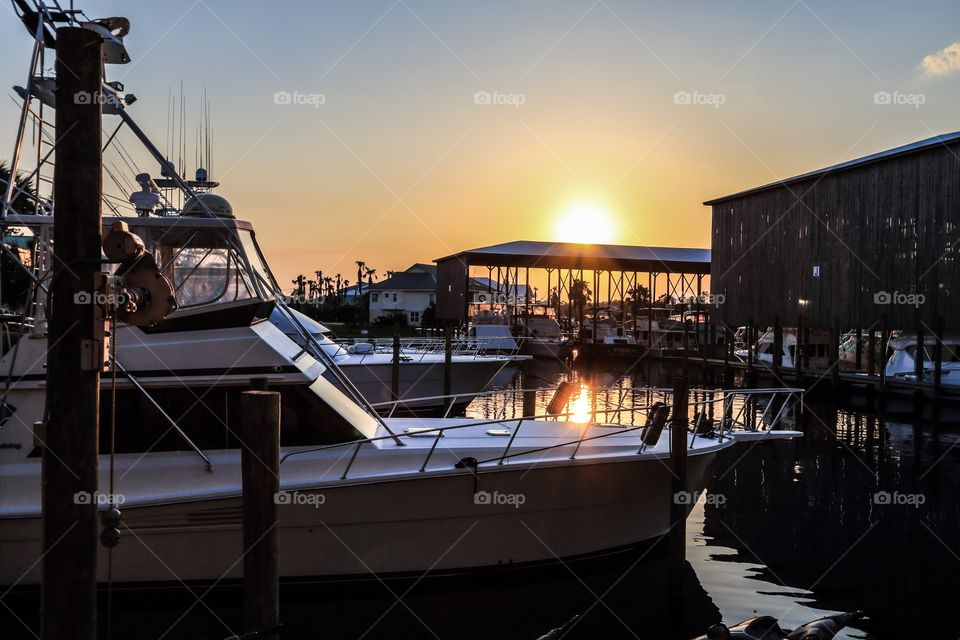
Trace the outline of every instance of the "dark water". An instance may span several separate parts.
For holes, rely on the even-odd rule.
[[[688,520],[687,564],[682,573],[684,596],[680,609],[668,598],[670,573],[661,548],[525,574],[500,573],[453,580],[431,576],[386,584],[371,580],[352,583],[291,585],[282,587],[282,618],[288,626],[284,638],[512,638],[533,640],[576,615],[583,616],[566,638],[690,638],[721,619],[731,623],[758,613],[778,616],[786,628],[836,611],[863,609],[870,618],[838,638],[960,638],[954,615],[960,611],[960,429],[955,425],[911,425],[841,407],[824,401],[808,401],[798,424],[807,436],[801,441],[738,446],[719,457],[706,492]],[[225,638],[239,625],[241,593],[234,586],[211,589],[179,587],[158,592],[114,593],[114,638]],[[554,387],[560,379],[573,379],[587,388],[573,402],[588,411],[595,403],[588,385],[626,387],[668,384],[676,370],[656,364],[627,372],[615,369],[579,373],[542,365],[515,378],[513,388]],[[13,593],[0,599],[0,638],[30,638],[37,629],[37,594]],[[487,415],[513,405],[509,396],[470,408],[473,415]]]

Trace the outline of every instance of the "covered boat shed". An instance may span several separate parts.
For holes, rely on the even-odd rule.
[[[514,241],[464,251],[435,260],[438,266],[437,318],[450,322],[462,323],[467,321],[471,300],[468,293],[470,279],[479,275],[471,272],[486,269],[489,282],[497,284],[505,294],[523,285],[530,291],[531,270],[546,271],[547,292],[555,291],[560,298],[568,297],[571,284],[578,280],[585,281],[584,272],[592,278],[594,294],[599,298],[605,284],[607,301],[624,299],[645,277],[651,300],[655,300],[658,280],[663,286],[665,295],[674,298],[687,298],[701,295],[703,277],[711,273],[711,252],[707,249],[545,242],[541,241]]]
[[[712,208],[712,253],[711,290],[726,297],[718,316],[729,326],[772,326],[778,323],[844,331],[878,329],[935,332],[960,330],[960,268],[956,246],[960,239],[960,132],[938,136],[704,202]]]

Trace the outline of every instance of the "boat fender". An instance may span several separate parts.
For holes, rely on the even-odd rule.
[[[728,627],[724,624],[720,623],[709,628],[706,633],[707,640],[731,640],[731,633]]]
[[[851,623],[864,617],[864,613],[860,610],[855,612],[835,614],[810,622],[786,635],[787,640],[832,640],[837,633]]]
[[[557,388],[546,410],[548,415],[559,415],[567,404],[575,388],[574,384],[568,381],[563,381]]]
[[[647,417],[647,421],[642,431],[641,436],[642,442],[648,446],[655,446],[659,440],[670,413],[670,406],[663,402],[659,401],[650,406]]]

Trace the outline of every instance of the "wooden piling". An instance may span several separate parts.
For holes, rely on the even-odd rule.
[[[448,396],[452,395],[452,328],[448,321],[444,328],[445,333],[444,360],[444,388],[443,395]]]
[[[782,367],[783,363],[783,329],[779,315],[774,317],[774,338],[773,365],[774,371],[778,373]]]
[[[933,409],[935,422],[939,423],[939,418],[940,406],[942,398],[942,370],[943,348],[943,316],[938,314],[937,319],[934,352],[934,369],[933,392]]]
[[[395,320],[394,325],[392,351],[391,384],[391,392],[392,400],[396,401],[400,399],[399,387],[400,385],[400,360],[401,356],[399,326],[399,320]]]
[[[679,376],[674,379],[672,400],[673,404],[670,429],[671,445],[671,462],[670,528],[668,534],[668,555],[670,571],[669,598],[672,617],[682,617],[684,604],[683,582],[682,577],[685,563],[686,519],[695,496],[688,492],[687,480],[688,414],[688,382],[685,377]]]
[[[244,627],[247,633],[275,627],[279,622],[279,543],[278,518],[280,430],[280,393],[267,391],[246,391],[241,394],[241,435],[243,442],[241,457],[243,494],[242,498],[243,514],[244,583],[243,587]]]
[[[102,79],[102,39],[93,32],[76,26],[57,29],[56,86],[57,161],[54,172],[54,197],[58,207],[53,227],[56,247],[50,291],[51,309],[48,326],[47,395],[49,418],[42,458],[43,561],[42,570],[42,636],[47,639],[95,640],[96,636],[96,576],[98,537],[97,507],[98,465],[99,391],[103,352],[103,319],[95,319],[96,307],[91,303],[96,274],[100,271],[102,173],[100,96]]]
[[[686,519],[691,496],[687,494],[687,467],[688,385],[686,377],[679,376],[674,379],[672,400],[673,404],[671,420],[671,460],[672,486],[670,510],[670,521],[671,525],[669,537],[670,559],[672,564],[681,565],[685,559]]]

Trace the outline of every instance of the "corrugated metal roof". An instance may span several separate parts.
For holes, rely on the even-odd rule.
[[[728,195],[706,201],[703,204],[708,206],[732,199],[767,190],[781,187],[814,177],[847,170],[872,163],[950,143],[960,140],[960,131],[936,136],[884,151],[805,173],[783,180],[748,189]]]
[[[537,268],[573,268],[633,271],[668,271],[676,273],[709,273],[711,256],[710,249],[593,244],[558,243],[539,241],[514,241],[470,250],[437,259],[437,263],[455,259],[474,265],[511,266]]]

